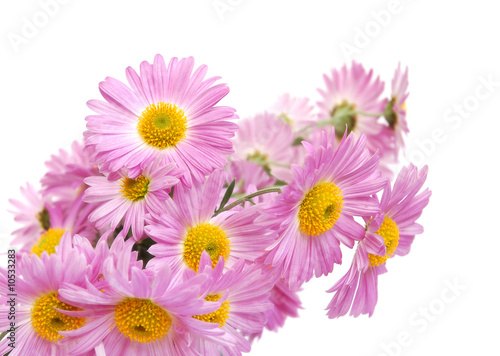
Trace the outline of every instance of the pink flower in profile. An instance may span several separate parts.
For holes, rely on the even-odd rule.
[[[408,68],[403,72],[401,68],[401,64],[399,63],[391,83],[391,91],[392,91],[390,100],[386,100],[386,104],[384,114],[385,118],[389,124],[390,128],[394,133],[397,148],[405,149],[404,135],[408,135],[409,131],[408,124],[406,118],[406,101],[409,95],[408,88]]]
[[[336,292],[328,306],[328,317],[333,318],[342,316],[351,310],[349,314],[356,317],[362,314],[372,315],[378,298],[378,275],[387,272],[386,261],[396,255],[403,256],[409,253],[411,245],[416,235],[423,232],[423,227],[416,222],[429,200],[431,193],[428,188],[419,193],[426,179],[428,170],[427,166],[420,171],[411,164],[401,170],[394,184],[393,190],[389,184],[384,191],[380,204],[381,212],[371,219],[366,219],[366,233],[364,239],[359,242],[350,270],[327,292]]]
[[[290,164],[293,163],[293,151],[292,146],[294,139],[290,126],[285,123],[272,114],[265,112],[254,117],[245,119],[240,122],[236,138],[234,140],[235,153],[231,158],[232,161],[240,161],[247,160],[255,163],[261,166],[260,170],[266,172],[279,180],[289,181],[293,175],[290,169]]]
[[[165,211],[160,215],[146,216],[147,225],[145,229],[147,235],[157,242],[148,250],[156,257],[149,263],[162,259],[168,262],[175,273],[184,269],[191,269],[197,272],[203,250],[207,252],[212,259],[214,267],[219,260],[219,256],[224,258],[226,268],[230,268],[240,259],[252,261],[264,253],[264,249],[274,241],[275,237],[274,232],[268,229],[267,225],[256,221],[261,214],[258,206],[249,207],[242,210],[235,209],[222,212],[214,217],[214,212],[219,206],[221,199],[221,194],[226,177],[224,171],[216,171],[209,176],[204,184],[194,183],[190,191],[179,185],[174,188],[173,199],[165,200]]]
[[[0,343],[0,354],[5,355],[8,351],[13,356],[21,356],[37,354],[42,355],[66,356],[73,345],[72,340],[63,340],[66,338],[60,332],[81,328],[86,322],[85,318],[66,315],[61,311],[76,311],[77,307],[61,300],[58,291],[63,282],[81,286],[85,285],[85,279],[88,269],[86,257],[76,249],[71,246],[71,235],[67,233],[62,237],[61,246],[56,253],[49,255],[45,252],[39,258],[36,254],[25,255],[17,259],[15,285],[13,290],[8,287],[7,278],[11,276],[5,269],[0,268],[0,293],[3,298],[0,307],[0,329],[7,330],[12,327],[11,322],[15,322],[15,348],[10,348],[9,343],[13,342],[6,337]],[[8,318],[12,305],[8,304],[9,298],[15,299],[15,319]],[[93,349],[81,355],[87,356],[94,355]]]
[[[131,178],[123,171],[107,176],[99,176],[89,177],[84,180],[88,187],[84,195],[84,202],[100,204],[90,215],[88,220],[93,221],[98,229],[104,228],[114,230],[123,220],[123,229],[126,235],[131,227],[132,235],[136,241],[142,239],[144,228],[144,216],[148,213],[159,213],[163,211],[163,201],[171,198],[168,194],[170,188],[179,182],[177,169],[174,163],[162,165],[158,159],[150,165],[144,168],[136,178]]]
[[[304,167],[293,166],[294,178],[291,184],[283,188],[282,193],[268,209],[269,220],[279,222],[279,237],[276,243],[270,247],[265,263],[274,268],[286,281],[292,290],[297,290],[303,282],[310,280],[313,275],[319,276],[329,274],[333,269],[334,263],[341,263],[340,241],[350,248],[364,236],[364,228],[354,220],[353,216],[366,216],[379,212],[378,201],[372,196],[384,187],[385,181],[377,170],[378,157],[366,151],[364,134],[357,140],[353,134],[344,137],[335,150],[335,136],[323,134],[321,145],[317,148],[304,142],[309,154],[306,158]]]
[[[271,309],[273,305],[270,301],[270,291],[273,285],[265,277],[257,266],[247,264],[242,260],[238,261],[232,268],[225,271],[223,258],[221,257],[215,267],[212,267],[212,261],[208,253],[203,252],[200,260],[199,273],[204,273],[210,276],[207,294],[204,298],[208,301],[220,301],[221,305],[215,312],[193,317],[204,322],[216,325],[227,334],[227,339],[236,341],[234,345],[229,345],[222,339],[210,339],[196,338],[193,342],[193,346],[201,355],[212,356],[226,355],[231,356],[241,355],[242,352],[250,352],[251,348],[250,342],[243,336],[249,334],[260,333],[266,322],[266,312]],[[190,271],[185,275],[193,275],[195,271]]]
[[[64,332],[65,337],[76,340],[70,351],[69,355],[79,355],[102,345],[105,355],[111,356],[134,355],[148,355],[152,356],[173,355],[181,356],[188,355],[198,355],[189,345],[193,337],[199,338],[218,339],[224,334],[215,324],[205,323],[192,317],[194,315],[208,314],[220,308],[220,303],[210,303],[198,297],[206,292],[202,287],[208,279],[207,274],[199,274],[190,279],[173,276],[167,264],[157,265],[155,270],[143,269],[133,266],[129,268],[128,259],[115,259],[110,256],[104,261],[103,278],[106,282],[106,287],[99,289],[89,283],[84,287],[67,283],[59,291],[63,300],[79,307],[82,311],[65,312],[75,317],[86,317],[86,325],[76,330]]]
[[[284,94],[279,96],[276,102],[270,110],[275,115],[291,127],[294,133],[298,132],[314,124],[316,117],[313,112],[313,107],[310,103],[308,98],[298,98],[292,97],[288,94]]]
[[[366,145],[370,152],[374,153],[378,150],[380,161],[385,163],[385,155],[394,155],[394,138],[391,130],[378,121],[384,110],[385,103],[381,96],[385,85],[379,78],[373,79],[373,69],[367,72],[361,64],[354,61],[349,69],[346,64],[339,70],[333,69],[330,76],[324,75],[326,88],[318,90],[323,98],[318,104],[320,119],[329,121],[335,128],[337,140],[342,138],[347,128],[348,133],[353,132],[358,136],[362,134],[366,134]]]
[[[14,220],[22,225],[22,226],[12,232],[14,238],[11,243],[11,245],[21,245],[21,248],[29,247],[39,238],[42,233],[50,228],[49,199],[42,197],[41,192],[37,191],[31,184],[27,183],[25,187],[20,188],[22,196],[24,197],[25,202],[14,199],[10,199],[9,202],[16,210],[8,211],[14,214]]]
[[[234,108],[215,105],[230,91],[224,84],[213,85],[219,78],[215,77],[204,80],[207,70],[206,66],[200,66],[193,73],[194,61],[192,57],[182,59],[172,58],[167,67],[162,56],[157,55],[152,65],[145,61],[140,65],[140,75],[130,67],[125,70],[130,87],[113,78],[107,78],[98,85],[105,101],[90,100],[88,106],[98,114],[87,117],[86,147],[93,152],[91,159],[100,165],[101,172],[116,172],[124,167],[129,170],[129,178],[136,179],[142,170],[160,156],[167,162],[175,162],[183,172],[182,181],[189,186],[193,178],[198,181],[203,181],[206,174],[225,165],[229,154],[233,152],[231,140],[238,126],[229,120],[237,119]]]

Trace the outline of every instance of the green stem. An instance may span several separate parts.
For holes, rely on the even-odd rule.
[[[213,216],[214,217],[224,211],[227,211],[247,201],[251,201],[252,199],[253,198],[262,195],[270,193],[275,193],[273,192],[281,193],[281,188],[277,187],[272,187],[270,188],[265,188],[245,196],[224,207],[224,208],[216,212]]]
[[[353,112],[356,114],[362,115],[364,116],[379,117],[383,115],[383,113],[370,113],[356,110],[356,111]]]

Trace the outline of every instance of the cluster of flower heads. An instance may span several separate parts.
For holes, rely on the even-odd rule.
[[[378,298],[377,276],[386,272],[387,259],[407,254],[415,236],[424,230],[416,221],[429,201],[430,191],[424,188],[428,167],[419,169],[410,164],[393,177],[393,171],[408,131],[405,102],[408,96],[408,73],[397,67],[389,97],[383,97],[384,83],[356,62],[324,76],[325,87],[319,90],[322,100],[313,106],[307,98],[280,97],[274,107],[249,119],[238,120],[234,108],[218,105],[230,90],[215,77],[206,79],[207,66],[194,67],[194,58],[172,59],[167,65],[159,54],[152,63],[142,62],[139,73],[128,67],[126,71],[127,84],[109,77],[98,85],[104,100],[92,100],[87,104],[96,114],[88,116],[84,142],[75,142],[70,152],[62,151],[51,157],[39,190],[28,184],[22,191],[26,201],[12,200],[15,218],[22,226],[13,232],[17,255],[15,346],[7,337],[0,341],[0,354],[27,355],[35,351],[42,355],[237,355],[250,351],[253,340],[262,336],[263,329],[278,331],[288,317],[297,317],[301,305],[298,294],[307,280],[332,273],[335,264],[342,264],[342,248],[356,249],[349,271],[328,292],[335,293],[327,308],[328,317],[372,315]],[[0,329],[10,329],[7,271],[0,270]]]

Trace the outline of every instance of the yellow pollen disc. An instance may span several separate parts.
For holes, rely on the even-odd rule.
[[[221,228],[210,223],[202,223],[189,229],[184,242],[183,258],[188,267],[197,272],[202,252],[205,251],[209,254],[212,262],[212,267],[215,267],[221,255],[225,260],[229,257],[230,249],[230,242],[225,233]]]
[[[43,251],[47,251],[49,255],[56,252],[55,248],[59,243],[62,236],[66,230],[61,228],[51,228],[44,232],[40,237],[31,250],[31,253],[33,253],[40,257]]]
[[[407,110],[406,102],[402,102],[404,103],[402,104],[400,109],[406,112]]]
[[[149,105],[142,113],[138,120],[138,124],[137,129],[143,140],[149,145],[160,149],[164,149],[176,146],[177,143],[186,137],[187,124],[187,120],[183,110],[172,104],[163,102],[159,102]]]
[[[317,236],[327,231],[332,228],[342,212],[343,202],[343,198],[341,190],[332,182],[326,182],[315,185],[305,196],[301,203],[298,215],[299,223],[299,229],[304,233],[311,236]]]
[[[127,177],[121,179],[121,183],[122,191],[121,189],[122,196],[132,201],[138,201],[144,199],[148,191],[150,180],[142,175],[135,179],[131,179]]]
[[[369,263],[370,267],[378,266],[384,264],[388,258],[392,256],[396,249],[398,245],[399,241],[399,230],[397,225],[391,218],[386,215],[379,229],[376,233],[384,238],[386,249],[386,254],[383,256],[369,254]]]
[[[55,309],[56,308],[69,311],[77,311],[82,309],[80,309],[62,302],[58,300],[56,291],[37,298],[31,309],[31,324],[35,332],[44,339],[51,342],[57,342],[64,338],[64,336],[60,335],[58,331],[68,331],[77,329],[81,327],[85,324],[85,318],[78,317],[74,317],[63,314]]]
[[[201,315],[197,315],[193,316],[193,318],[206,322],[214,323],[218,323],[220,328],[224,325],[226,321],[229,316],[230,310],[230,305],[228,299],[222,303],[220,308],[214,312],[207,314]],[[219,300],[222,296],[218,294],[214,294],[212,295],[208,295],[205,299],[206,301],[210,301],[214,302]]]
[[[149,299],[127,298],[117,305],[115,312],[115,322],[119,331],[131,340],[143,343],[153,342],[162,338],[167,334],[172,324],[172,320],[167,312],[161,307],[153,302]]]

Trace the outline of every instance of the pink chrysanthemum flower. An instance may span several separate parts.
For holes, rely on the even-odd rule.
[[[280,96],[270,110],[274,114],[281,119],[292,128],[292,131],[296,133],[314,124],[316,117],[313,113],[313,107],[310,103],[308,98],[299,98],[291,97],[288,93]]]
[[[84,183],[85,178],[91,176],[100,175],[96,166],[90,163],[89,153],[85,151],[83,143],[79,141],[74,141],[70,152],[60,149],[58,155],[52,155],[50,160],[45,163],[48,169],[48,171],[41,180],[44,196],[50,196],[51,198],[60,202],[66,202],[70,205],[76,200],[78,196],[86,187]]]
[[[234,143],[235,152],[231,159],[235,161],[247,160],[255,163],[261,166],[264,171],[280,180],[289,181],[293,175],[290,169],[290,164],[293,163],[293,153],[292,146],[294,139],[290,126],[285,123],[272,114],[265,112],[254,117],[245,119],[240,122],[238,131]]]
[[[42,233],[50,228],[50,224],[49,201],[45,198],[42,197],[41,193],[34,188],[31,184],[27,183],[25,187],[20,187],[21,193],[25,200],[25,202],[19,200],[11,199],[9,200],[10,204],[17,210],[9,212],[14,213],[14,221],[15,221],[23,225],[11,233],[14,237],[10,245],[21,245],[21,248],[30,245],[38,239]]]
[[[174,163],[162,165],[158,159],[150,165],[144,168],[136,178],[131,178],[123,171],[107,176],[99,176],[89,177],[84,180],[88,187],[84,195],[84,201],[88,203],[101,203],[90,215],[89,220],[95,223],[98,229],[104,228],[114,230],[123,220],[123,230],[127,233],[131,227],[134,240],[142,239],[144,227],[144,216],[148,213],[161,213],[163,209],[163,201],[169,199],[168,192],[170,188],[179,182],[177,169]]]
[[[255,221],[260,215],[259,207],[251,207],[240,210],[235,209],[223,212],[214,217],[214,213],[220,202],[221,194],[225,180],[225,174],[221,171],[215,171],[208,178],[204,185],[194,184],[191,190],[187,190],[179,185],[174,188],[173,198],[165,201],[165,213],[159,216],[152,216],[146,217],[147,225],[145,229],[147,235],[157,242],[149,250],[156,258],[149,262],[154,264],[158,258],[167,260],[174,272],[187,268],[197,271],[203,250],[211,256],[214,267],[222,255],[228,269],[240,259],[253,261],[263,253],[265,248],[273,242],[275,237],[273,231],[268,230],[266,225],[260,224]]]
[[[335,136],[324,134],[321,145],[317,148],[305,142],[303,143],[310,154],[306,158],[304,167],[292,166],[295,176],[291,184],[283,188],[282,193],[268,209],[270,219],[280,222],[279,238],[275,244],[269,248],[270,252],[266,259],[265,263],[278,271],[285,279],[292,290],[298,289],[302,283],[311,279],[314,273],[317,277],[332,272],[334,263],[341,263],[340,241],[352,249],[355,241],[361,240],[364,235],[364,228],[354,220],[353,216],[364,216],[377,213],[379,209],[377,199],[371,196],[383,188],[385,181],[377,170],[378,156],[369,154],[365,146],[365,135],[358,139],[352,134],[344,137],[336,149],[334,147]]]
[[[406,118],[406,101],[409,95],[408,88],[408,68],[403,72],[401,68],[401,64],[399,63],[391,83],[391,99],[386,101],[384,116],[395,135],[396,147],[404,149],[405,148],[404,135],[408,134],[409,130]]]
[[[62,301],[58,293],[60,287],[63,283],[84,286],[88,260],[78,250],[71,247],[71,236],[67,232],[62,238],[61,244],[65,247],[58,247],[58,252],[49,256],[46,252],[39,257],[33,254],[24,256],[16,261],[16,279],[13,286],[8,287],[7,276],[11,277],[4,268],[0,270],[0,292],[4,302],[0,307],[0,329],[7,330],[12,327],[11,321],[15,324],[14,339],[4,338],[0,343],[0,354],[4,355],[14,347],[9,355],[16,356],[35,355],[45,355],[66,356],[73,345],[70,339],[67,343],[63,343],[64,336],[60,332],[81,328],[86,322],[85,318],[66,315],[60,311],[75,311],[79,309],[75,306]],[[13,307],[15,311],[15,319],[7,318]],[[83,355],[94,355],[94,351],[82,354]],[[15,345],[8,346],[13,340]]]
[[[62,333],[67,337],[78,340],[71,350],[69,355],[75,355],[92,350],[102,344],[106,356],[139,355],[159,356],[164,355],[199,355],[188,346],[191,337],[214,339],[223,338],[223,331],[218,329],[216,325],[196,320],[191,316],[212,313],[220,307],[220,303],[209,303],[198,297],[206,292],[202,287],[208,279],[207,274],[199,274],[189,279],[183,279],[172,275],[168,264],[158,265],[156,270],[146,270],[133,266],[129,269],[127,259],[123,260],[118,255],[116,260],[110,257],[104,262],[103,277],[107,284],[101,290],[88,283],[85,288],[67,283],[58,291],[64,300],[79,307],[83,311],[65,312],[73,316],[86,317],[88,322],[82,328]],[[233,341],[225,339],[229,345]]]
[[[385,85],[378,77],[373,80],[373,69],[367,72],[361,64],[353,61],[352,65],[349,69],[345,64],[340,70],[333,69],[330,76],[324,75],[326,90],[318,89],[324,100],[318,103],[320,119],[328,121],[335,127],[336,136],[338,140],[342,138],[347,128],[348,133],[353,132],[358,135],[363,134],[367,135],[366,143],[367,147],[372,154],[378,150],[382,162],[385,155],[394,154],[394,139],[390,130],[385,130],[383,125],[378,120],[384,110],[385,103],[381,96]]]
[[[366,235],[363,240],[359,243],[350,270],[327,292],[336,292],[328,307],[328,317],[333,318],[343,316],[350,310],[350,315],[357,317],[361,314],[367,314],[372,315],[378,298],[377,282],[379,275],[386,272],[386,261],[396,255],[403,256],[409,253],[415,235],[423,232],[423,227],[416,222],[429,200],[431,193],[428,188],[419,193],[426,179],[428,170],[427,166],[419,171],[415,166],[411,165],[402,169],[395,182],[392,191],[389,184],[385,189],[380,203],[381,212],[372,219],[367,219]]]
[[[229,346],[216,340],[210,340],[198,338],[194,340],[193,346],[201,355],[210,356],[226,355],[231,356],[237,356],[244,352],[250,352],[251,347],[250,343],[243,335],[258,333],[262,331],[267,319],[265,313],[273,307],[270,301],[270,290],[273,285],[265,279],[260,269],[253,265],[246,265],[242,259],[230,269],[224,272],[224,262],[221,256],[217,264],[213,269],[211,257],[204,251],[200,260],[199,273],[205,273],[210,276],[208,293],[205,297],[205,301],[222,301],[220,307],[212,313],[193,316],[197,319],[209,323],[215,323],[223,331],[236,341],[234,346]]]
[[[98,86],[106,102],[93,100],[89,101],[88,106],[99,115],[87,116],[86,146],[93,151],[92,159],[99,164],[102,172],[116,172],[124,167],[128,168],[130,177],[135,178],[140,175],[140,171],[160,156],[167,162],[175,162],[184,173],[182,179],[185,184],[190,185],[192,176],[198,181],[203,181],[206,174],[226,164],[227,156],[233,152],[231,139],[238,126],[229,120],[237,118],[233,108],[215,105],[230,91],[225,84],[212,85],[220,78],[215,77],[204,80],[207,70],[207,66],[200,66],[193,73],[194,61],[192,57],[182,59],[172,58],[167,67],[162,56],[156,55],[153,64],[142,62],[140,68],[140,75],[130,67],[125,70],[130,87],[115,79],[109,77]]]

